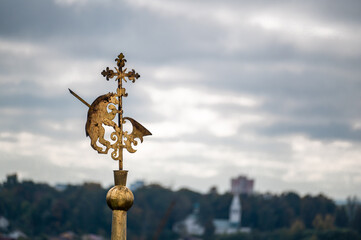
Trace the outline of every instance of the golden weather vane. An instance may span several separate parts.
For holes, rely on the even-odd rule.
[[[91,105],[71,90],[69,89],[70,93],[83,103],[89,107],[85,129],[86,131],[86,136],[89,136],[91,140],[91,145],[98,153],[107,154],[111,149],[111,157],[115,160],[119,161],[119,170],[114,170],[114,176],[115,186],[110,189],[107,194],[106,199],[108,206],[113,210],[111,240],[126,240],[126,219],[127,211],[132,206],[134,198],[133,194],[126,186],[127,171],[123,170],[123,151],[124,147],[129,152],[133,154],[136,150],[132,147],[137,145],[138,141],[143,142],[143,136],[152,135],[147,129],[135,120],[129,117],[123,117],[122,101],[122,97],[127,97],[126,89],[122,87],[122,83],[128,80],[134,83],[140,76],[134,69],[127,71],[127,68],[123,69],[127,60],[121,52],[116,59],[115,72],[108,67],[100,73],[108,80],[114,78],[118,83],[116,93],[110,93],[102,95],[95,99]],[[110,135],[110,141],[105,139],[105,130],[104,126],[110,127],[113,131]],[[129,134],[128,131],[123,131],[123,126],[127,120],[132,126],[132,130]],[[118,115],[118,122],[115,121],[116,115]]]
[[[125,148],[128,152],[133,153],[137,151],[132,147],[137,145],[137,138],[143,143],[143,136],[151,135],[151,133],[143,126],[135,120],[129,117],[123,117],[122,101],[122,97],[127,97],[126,89],[122,87],[122,83],[128,80],[134,83],[140,76],[134,69],[127,71],[127,68],[123,69],[125,65],[126,60],[121,52],[115,60],[117,65],[114,72],[108,67],[100,73],[108,80],[114,78],[118,83],[116,93],[110,93],[100,96],[90,105],[84,100],[71,90],[69,89],[70,93],[80,100],[82,102],[89,107],[86,125],[86,136],[90,136],[92,148],[102,154],[107,154],[110,148],[112,150],[111,157],[115,160],[119,160],[119,169],[123,170],[123,149]],[[114,129],[109,138],[114,142],[112,143],[104,138],[105,132],[103,125]],[[132,124],[132,132],[123,131],[123,126],[127,120]],[[114,121],[116,115],[118,115],[118,123]],[[102,146],[98,146],[99,142]]]

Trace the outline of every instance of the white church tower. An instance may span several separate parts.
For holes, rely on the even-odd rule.
[[[241,228],[241,221],[242,211],[240,198],[240,194],[251,194],[253,191],[254,180],[250,179],[249,179],[245,176],[239,176],[239,177],[231,179],[231,191],[233,195],[232,203],[231,203],[229,215],[229,223],[231,228],[237,231]]]
[[[213,223],[215,227],[215,234],[233,234],[239,232],[245,232],[249,233],[251,230],[251,228],[242,226],[241,222],[242,218],[242,211],[240,195],[243,194],[252,194],[253,192],[254,180],[241,175],[235,178],[231,178],[231,191],[233,198],[229,210],[229,219],[213,219]]]
[[[235,229],[239,229],[241,226],[241,206],[240,199],[238,194],[234,194],[233,197],[232,202],[230,207],[229,218],[230,227]]]

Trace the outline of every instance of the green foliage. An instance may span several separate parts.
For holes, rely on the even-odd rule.
[[[343,228],[348,226],[349,220],[344,206],[339,206],[336,211],[335,216],[335,225],[340,227]]]
[[[301,217],[307,228],[312,228],[312,225],[313,221],[317,214],[325,215],[330,214],[330,215],[334,215],[336,210],[336,206],[334,202],[326,197],[322,195],[317,195],[319,196],[313,197],[308,195],[301,199],[301,211],[300,213]]]
[[[361,207],[359,206],[356,211],[355,216],[352,220],[351,223],[351,227],[357,231],[361,234]]]
[[[104,197],[106,192],[99,184],[87,183],[81,186],[73,186],[69,185],[65,191],[60,192],[45,184],[35,184],[29,180],[24,182],[9,186],[4,185],[0,192],[0,214],[6,217],[11,223],[13,228],[18,228],[25,232],[28,236],[37,236],[43,233],[56,234],[69,230],[79,233],[86,233],[105,234],[111,220],[111,212],[104,204]]]
[[[320,230],[331,230],[335,228],[334,225],[334,217],[329,214],[327,214],[324,218],[321,214],[317,214],[312,223],[315,229]]]
[[[278,230],[263,232],[253,232],[250,234],[246,234],[242,233],[238,234],[221,236],[216,237],[215,240],[360,240],[361,236],[355,232],[349,229],[345,230],[340,229],[336,230],[319,231],[315,230],[305,230],[301,232],[296,233],[286,229],[278,229]]]
[[[221,219],[228,219],[229,209],[232,198],[230,193],[220,194],[215,190],[202,194],[186,189],[172,191],[159,185],[148,185],[134,192],[135,199],[134,204],[128,213],[128,238],[134,240],[140,239],[145,240],[152,238],[164,221],[164,227],[160,228],[160,239],[178,239],[177,235],[172,231],[172,227],[175,223],[184,219],[193,211],[194,204],[198,203],[200,207],[199,218],[199,223],[205,227],[204,239],[218,239],[222,240],[243,239],[249,240],[296,239],[304,240],[311,239],[360,239],[361,229],[361,207],[336,206],[332,200],[322,195],[300,197],[297,193],[290,192],[279,195],[267,194],[241,195],[242,209],[242,226],[251,227],[252,234],[240,234],[224,236],[214,236],[213,220],[216,218]],[[111,211],[106,204],[105,198],[107,190],[95,183],[87,183],[78,186],[70,185],[63,191],[58,191],[46,184],[36,184],[30,181],[25,181],[0,185],[0,216],[6,217],[11,223],[12,229],[20,229],[33,239],[44,239],[48,236],[54,236],[66,231],[72,231],[78,234],[92,233],[110,237],[111,221]],[[172,208],[170,214],[166,217],[168,208]],[[176,205],[170,207],[174,200]]]
[[[295,220],[292,224],[290,228],[291,233],[297,233],[302,232],[305,228],[304,224],[302,220],[296,219],[298,220]]]

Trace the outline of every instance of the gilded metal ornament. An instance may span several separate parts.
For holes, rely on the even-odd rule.
[[[110,93],[100,96],[90,105],[75,93],[69,89],[70,93],[80,100],[82,102],[89,107],[85,129],[86,131],[86,136],[89,136],[91,140],[91,147],[99,153],[102,154],[107,154],[110,149],[111,153],[111,157],[115,160],[119,160],[119,169],[123,170],[123,149],[125,148],[128,152],[133,153],[137,151],[133,148],[138,144],[138,141],[143,142],[143,137],[152,134],[147,129],[135,120],[129,117],[123,117],[122,101],[122,97],[127,97],[126,89],[122,87],[122,83],[128,80],[134,83],[140,76],[134,69],[128,72],[126,67],[124,70],[126,60],[121,52],[115,60],[117,66],[114,67],[115,71],[108,67],[100,73],[105,77],[107,81],[114,78],[118,83],[116,93]],[[128,121],[132,126],[132,130],[130,133],[127,131],[123,131],[123,125]],[[105,127],[110,127],[112,130],[109,141],[105,139],[105,135],[106,131]],[[118,114],[118,122],[113,121]]]
[[[117,66],[112,70],[108,67],[100,73],[108,80],[115,78],[118,83],[116,93],[110,93],[102,95],[95,99],[91,105],[74,92],[69,89],[70,93],[87,106],[89,107],[85,129],[86,135],[90,137],[91,141],[91,147],[101,154],[107,154],[110,149],[112,158],[119,161],[119,170],[114,170],[114,176],[115,186],[108,191],[106,198],[108,206],[112,209],[112,223],[111,240],[126,240],[126,221],[127,211],[133,204],[134,197],[131,191],[126,187],[127,171],[123,170],[123,149],[125,148],[128,152],[133,153],[137,151],[133,148],[138,144],[138,141],[143,142],[143,137],[151,134],[147,129],[135,120],[129,117],[123,117],[122,101],[122,97],[127,97],[126,89],[122,87],[122,83],[128,80],[134,83],[140,76],[134,69],[127,71],[127,68],[123,69],[125,65],[126,60],[121,52],[115,60]],[[128,121],[132,126],[131,132],[123,131],[123,125]],[[111,129],[109,140],[106,139],[107,129]],[[115,120],[118,114],[118,121]]]

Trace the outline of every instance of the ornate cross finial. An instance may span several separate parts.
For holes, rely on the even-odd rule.
[[[117,66],[114,71],[108,67],[100,73],[108,80],[114,78],[118,83],[118,85],[116,93],[110,93],[100,96],[90,105],[69,89],[71,93],[89,107],[86,128],[86,136],[89,136],[91,140],[91,145],[98,153],[107,154],[110,149],[112,150],[111,157],[115,160],[119,160],[119,169],[123,170],[123,148],[127,149],[128,152],[133,153],[137,151],[132,147],[138,144],[137,138],[141,143],[143,140],[143,136],[152,135],[148,130],[135,120],[129,117],[123,117],[122,101],[122,97],[127,97],[126,89],[122,87],[122,81],[127,82],[127,79],[133,83],[141,76],[133,69],[128,72],[126,67],[124,70],[126,60],[121,52],[115,60]],[[110,127],[114,130],[110,135],[110,140],[104,139],[105,131],[104,125]],[[133,126],[131,134],[123,130],[123,126],[127,120]],[[117,124],[114,120],[117,114],[118,118]]]
[[[127,69],[122,70],[125,65],[126,59],[124,59],[124,55],[121,52],[115,60],[117,63],[117,67],[115,67],[116,72],[115,72],[108,67],[104,70],[103,70],[101,74],[108,80],[114,77],[115,76],[117,76],[116,80],[120,81],[121,79],[127,82],[126,77],[131,81],[134,83],[136,79],[137,79],[141,76],[138,73],[137,74],[133,68],[132,71],[130,71],[126,72]]]

